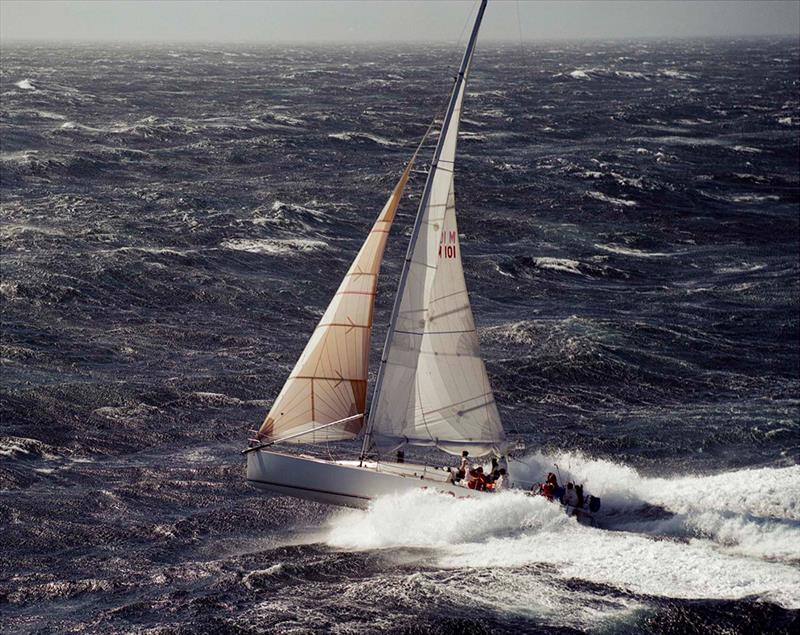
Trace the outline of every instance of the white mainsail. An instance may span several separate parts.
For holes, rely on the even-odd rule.
[[[416,156],[415,152],[338,289],[258,432],[258,438],[296,443],[312,443],[354,438],[362,426],[365,409],[371,329],[378,276],[389,231]]]
[[[406,445],[433,445],[454,455],[467,448],[475,457],[501,451],[505,437],[491,387],[479,349],[479,344],[463,273],[455,210],[453,173],[459,124],[467,74],[481,15],[479,14],[454,89],[422,200],[402,276],[372,405],[365,451],[372,446],[384,451]]]

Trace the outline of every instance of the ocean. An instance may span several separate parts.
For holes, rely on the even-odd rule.
[[[768,39],[478,44],[464,106],[455,181],[462,254],[484,355],[507,434],[521,441],[532,481],[556,465],[603,499],[602,529],[579,525],[542,499],[512,493],[456,501],[422,491],[378,501],[367,511],[344,510],[259,492],[245,482],[242,449],[266,413],[419,139],[446,99],[462,50],[456,46],[173,46],[4,44],[0,61],[2,389],[0,409],[0,631],[15,633],[791,633],[800,626],[800,47],[795,39]],[[395,221],[379,285],[372,369],[378,356],[435,136],[427,142]]]

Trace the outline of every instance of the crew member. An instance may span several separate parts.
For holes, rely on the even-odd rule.
[[[470,470],[469,471],[469,476],[468,487],[475,490],[480,491],[484,491],[486,483],[484,475],[482,465],[475,468]]]
[[[568,506],[576,507],[578,502],[578,498],[577,493],[572,482],[569,482],[566,487],[566,491],[563,498],[563,503]]]
[[[467,473],[469,470],[469,464],[468,460],[469,452],[466,450],[462,451],[461,460],[458,468],[454,476],[454,481],[458,481],[466,478]]]

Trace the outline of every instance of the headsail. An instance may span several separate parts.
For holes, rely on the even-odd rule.
[[[378,275],[389,231],[416,156],[415,152],[347,273],[258,432],[259,439],[275,439],[290,437],[286,442],[299,443],[320,442],[353,438],[360,432],[363,422],[365,408],[370,340]],[[340,424],[326,425],[345,419]]]
[[[455,210],[453,170],[461,109],[469,66],[485,3],[480,8],[452,95],[419,209],[401,280],[376,386],[364,451],[371,445],[388,450],[404,444],[432,445],[456,454],[466,447],[477,456],[499,451],[505,437],[492,391],[479,349],[479,343],[464,279]]]

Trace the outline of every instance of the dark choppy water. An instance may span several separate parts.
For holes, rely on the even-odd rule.
[[[798,135],[800,128],[797,41],[543,44],[526,50],[479,46],[466,105],[456,182],[467,274],[485,353],[506,426],[524,437],[538,471],[553,461],[533,452],[544,447],[607,502],[611,532],[578,527],[540,501],[506,496],[479,501],[440,501],[422,494],[378,503],[372,512],[344,512],[289,499],[262,497],[244,483],[240,448],[269,405],[446,89],[460,50],[430,48],[160,48],[17,46],[2,49],[0,124],[2,139],[2,382],[0,460],[0,616],[4,632],[641,632],[790,632],[800,620],[800,520]],[[423,176],[417,172],[390,245],[377,312],[384,325]]]

